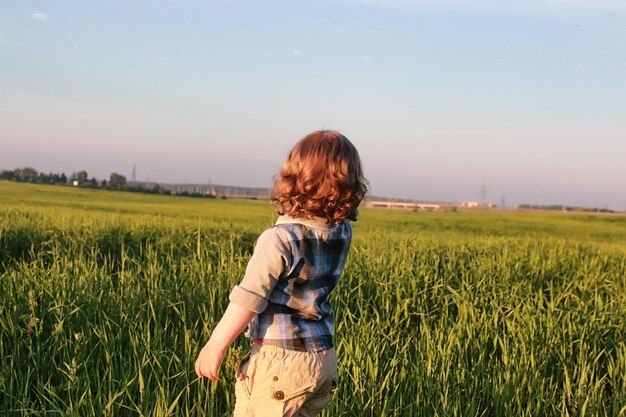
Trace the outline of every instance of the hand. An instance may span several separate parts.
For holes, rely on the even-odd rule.
[[[228,348],[219,347],[214,345],[211,340],[209,340],[199,354],[195,364],[195,369],[196,373],[199,378],[206,377],[213,381],[217,380],[219,376],[219,369]]]
[[[231,302],[228,306],[224,314],[214,330],[209,340],[202,349],[195,363],[195,371],[199,378],[206,377],[214,381],[219,377],[219,368],[228,348],[245,327],[252,319],[256,313]]]

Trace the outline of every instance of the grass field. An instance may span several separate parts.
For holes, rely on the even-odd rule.
[[[346,270],[332,298],[337,312],[336,343],[340,364],[340,384],[326,416],[626,416],[626,217],[520,213],[431,213],[364,211],[354,226],[354,239]],[[234,366],[248,344],[241,336],[228,353],[219,382],[198,381],[193,370],[194,359],[226,305],[230,290],[241,278],[258,234],[276,219],[268,203],[195,199],[0,182],[0,416],[229,416],[234,402],[232,383]]]

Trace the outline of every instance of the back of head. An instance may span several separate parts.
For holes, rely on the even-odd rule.
[[[357,220],[358,206],[367,192],[367,180],[364,178],[358,153],[354,146],[345,136],[335,131],[322,130],[311,133],[299,141],[290,152],[274,184],[273,201],[276,205],[280,214],[286,214],[296,218],[306,218],[319,217],[326,218],[329,223],[341,223],[346,219]]]

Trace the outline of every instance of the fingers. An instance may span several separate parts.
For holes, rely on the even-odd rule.
[[[195,363],[195,371],[198,378],[206,377],[215,382],[219,377],[219,368],[209,363],[203,362],[199,358]]]
[[[216,365],[213,363],[207,363],[205,367],[202,371],[203,375],[210,379],[210,380],[215,381],[218,379],[219,373],[219,365],[220,364]]]
[[[226,348],[216,348],[211,345],[211,341],[209,341],[200,352],[194,366],[195,371],[198,378],[206,377],[215,382],[219,377],[219,369],[226,352]]]

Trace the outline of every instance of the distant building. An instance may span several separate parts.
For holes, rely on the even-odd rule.
[[[479,202],[471,201],[463,201],[460,205],[460,207],[471,208],[476,208],[480,207],[480,203]]]
[[[417,210],[431,211],[435,211],[441,208],[441,204],[421,203],[410,202],[394,201],[379,201],[365,200],[362,205],[363,208],[374,208],[391,209],[410,210],[419,211]]]

